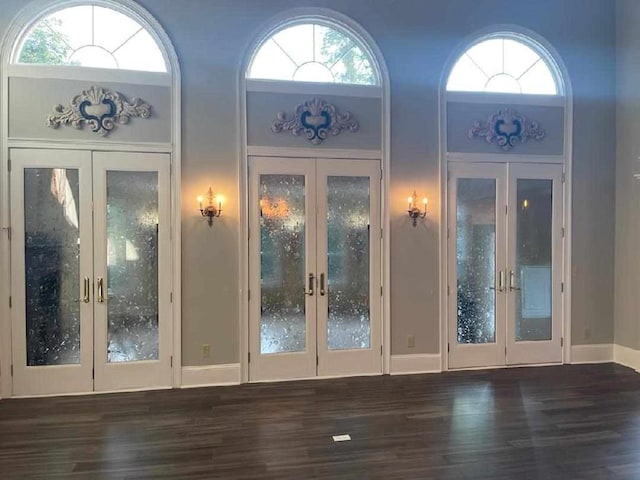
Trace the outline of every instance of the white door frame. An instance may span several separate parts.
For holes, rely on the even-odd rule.
[[[241,166],[244,172],[244,177],[242,193],[243,217],[242,225],[243,233],[240,238],[242,244],[240,249],[242,266],[240,278],[241,288],[240,344],[241,348],[241,383],[249,382],[249,353],[251,349],[249,343],[249,290],[251,286],[251,279],[249,272],[249,178],[248,171],[249,157],[259,157],[270,158],[275,161],[282,158],[319,158],[353,160],[377,160],[381,162],[381,194],[380,199],[382,234],[381,256],[382,302],[381,309],[382,347],[383,374],[388,374],[391,355],[391,328],[389,319],[390,311],[389,300],[391,291],[389,284],[390,273],[389,266],[390,251],[389,244],[390,235],[389,230],[388,185],[388,171],[385,167],[382,152],[378,150],[340,149],[323,148],[321,152],[313,148],[251,147],[246,147],[244,151],[245,156]]]
[[[182,157],[181,114],[181,72],[179,59],[170,38],[157,20],[144,8],[133,0],[98,0],[106,6],[113,6],[134,18],[149,31],[163,51],[170,70],[166,75],[154,75],[161,78],[162,83],[171,87],[171,138],[169,142],[156,144],[140,143],[121,143],[95,140],[89,133],[86,141],[61,141],[12,139],[9,135],[9,79],[11,70],[13,75],[17,67],[24,67],[26,73],[31,66],[9,65],[14,46],[26,27],[46,10],[52,8],[56,9],[75,1],[33,0],[20,11],[10,24],[2,41],[0,59],[0,175],[0,256],[0,264],[10,266],[10,244],[9,237],[11,228],[9,186],[9,149],[13,147],[34,148],[57,148],[99,151],[132,151],[166,153],[171,154],[171,206],[173,331],[173,387],[180,387],[182,382],[181,276],[182,271],[181,252],[181,161]],[[13,396],[10,306],[10,295],[11,275],[9,267],[6,272],[0,272],[0,399]],[[112,71],[86,68],[70,69],[63,66],[59,68],[31,69],[39,76],[58,78],[100,81],[119,82],[131,84],[147,85],[150,76],[138,72]]]

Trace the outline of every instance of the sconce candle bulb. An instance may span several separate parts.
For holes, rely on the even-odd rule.
[[[417,218],[425,218],[427,213],[428,200],[426,197],[422,199],[423,209],[421,210],[418,205],[418,195],[414,189],[413,195],[408,198],[408,212],[409,216],[412,220],[413,227],[417,227]]]
[[[206,195],[207,203],[203,205],[204,196],[198,196],[199,209],[202,216],[207,218],[208,225],[211,227],[213,224],[213,218],[220,216],[222,211],[223,197],[219,195],[215,196],[215,204],[214,201],[214,196],[211,186]]]

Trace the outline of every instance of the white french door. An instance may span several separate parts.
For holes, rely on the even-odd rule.
[[[380,248],[380,166],[378,161],[356,160],[270,158],[252,157],[249,162],[250,194],[250,237],[249,242],[250,274],[250,381],[256,381],[382,373],[381,343]]]
[[[454,163],[449,165],[448,260],[449,310],[448,329],[449,367],[457,368],[527,364],[553,363],[562,362],[562,269],[563,265],[562,210],[562,167],[557,165],[521,164],[484,164],[475,163]]]
[[[36,395],[162,387],[171,385],[171,354],[170,263],[169,155],[157,154],[25,149],[11,149],[12,286],[13,395]]]

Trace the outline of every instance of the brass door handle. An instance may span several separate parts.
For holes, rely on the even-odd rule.
[[[325,296],[326,292],[325,287],[325,273],[322,273],[320,276],[320,294],[321,296]]]
[[[104,303],[105,301],[104,293],[103,278],[98,276],[97,281],[97,301],[100,303]]]
[[[85,303],[89,303],[90,301],[90,278],[88,277],[84,277],[83,285],[83,297],[82,301]]]
[[[308,277],[308,290],[303,287],[304,293],[305,295],[312,296],[314,295],[315,279],[314,273],[310,273]]]
[[[488,287],[492,290],[496,290],[499,292],[503,292],[505,288],[504,289],[505,272],[501,270],[500,272],[499,270],[499,276],[498,283],[497,287]]]
[[[516,290],[518,291],[522,289],[520,288],[515,286],[515,273],[512,269],[510,272],[510,279],[509,290],[512,291]]]

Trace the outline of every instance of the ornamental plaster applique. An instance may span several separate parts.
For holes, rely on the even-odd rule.
[[[510,109],[503,109],[492,115],[485,121],[476,121],[468,134],[469,138],[484,137],[488,143],[495,143],[505,151],[509,151],[518,144],[526,143],[530,138],[538,141],[543,139],[545,135],[545,131],[539,126],[538,122],[532,121]]]
[[[152,107],[136,97],[129,103],[121,93],[93,86],[72,98],[70,105],[66,108],[62,105],[53,106],[54,114],[48,116],[46,122],[48,127],[56,129],[63,125],[70,125],[78,129],[83,129],[85,124],[89,126],[93,132],[106,137],[114,128],[116,124],[126,125],[132,117],[150,118]]]
[[[338,135],[344,130],[352,132],[357,132],[359,128],[359,123],[352,119],[350,112],[339,113],[334,105],[328,103],[318,98],[315,98],[297,106],[292,117],[285,112],[279,112],[276,119],[273,123],[271,128],[274,133],[280,133],[286,131],[291,131],[294,136],[304,135],[312,144],[317,145],[321,143],[328,137],[329,133],[334,136]]]

